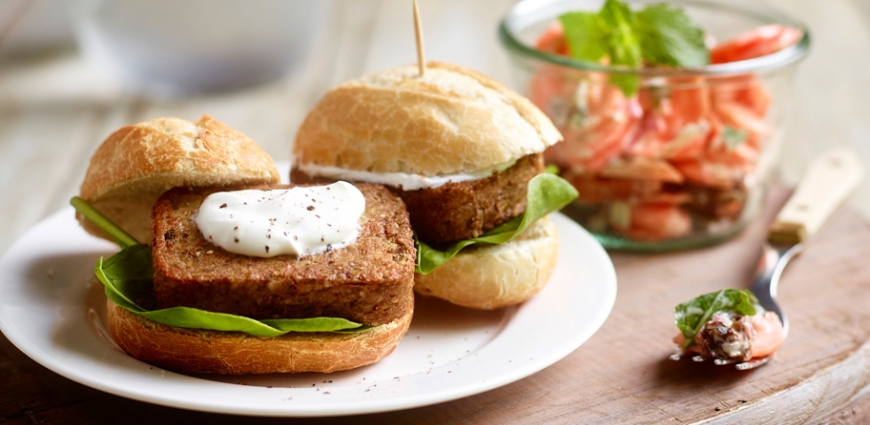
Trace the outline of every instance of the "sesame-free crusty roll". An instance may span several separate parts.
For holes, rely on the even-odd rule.
[[[111,134],[94,153],[80,189],[80,196],[142,243],[149,243],[151,239],[151,207],[160,195],[173,187],[194,186],[225,186],[276,183],[280,181],[274,161],[258,144],[242,133],[205,114],[195,122],[173,117],[154,119],[123,127]],[[78,221],[91,234],[111,240],[105,233],[78,213]]]
[[[529,182],[544,170],[542,151],[563,139],[551,121],[531,102],[492,79],[468,68],[430,61],[423,76],[415,65],[382,70],[345,83],[329,91],[308,114],[297,134],[293,150],[294,162],[290,180],[297,183],[342,180],[385,184],[407,204],[414,233],[420,241],[440,250],[460,241],[478,237],[525,213]],[[415,290],[421,294],[439,297],[463,306],[491,309],[519,303],[538,293],[550,277],[558,250],[558,238],[551,222],[543,222],[528,229],[525,236],[504,244],[469,248],[428,274],[417,274]]]

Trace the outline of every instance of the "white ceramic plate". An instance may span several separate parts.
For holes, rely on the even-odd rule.
[[[14,244],[0,262],[0,329],[12,343],[34,360],[61,375],[94,388],[125,397],[163,405],[204,411],[266,416],[328,416],[390,411],[433,404],[480,393],[522,379],[551,365],[579,347],[602,325],[614,304],[617,282],[612,264],[602,247],[578,225],[558,213],[550,216],[558,228],[562,246],[554,275],[543,291],[522,305],[493,312],[473,311],[431,299],[418,298],[415,317],[409,331],[394,353],[375,365],[339,373],[227,377],[189,376],[162,370],[127,356],[108,338],[105,326],[105,300],[102,287],[92,274],[98,256],[108,256],[117,250],[112,244],[87,235],[75,222],[72,208],[67,208],[39,223]]]

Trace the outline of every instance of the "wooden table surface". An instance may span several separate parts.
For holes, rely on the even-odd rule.
[[[834,300],[845,299],[852,305],[870,305],[858,285],[868,283],[867,251],[870,232],[860,216],[870,213],[870,190],[865,184],[849,211],[842,213],[788,274],[805,285],[786,281],[782,296],[789,306],[819,301],[808,308],[821,317],[842,319],[793,321],[792,336],[775,363],[743,376],[718,372],[712,384],[685,379],[684,373],[699,373],[696,366],[663,362],[660,341],[668,337],[669,311],[679,293],[667,281],[698,282],[696,293],[741,282],[756,255],[760,229],[745,234],[736,241],[713,249],[665,256],[614,256],[621,290],[614,312],[599,334],[565,360],[533,376],[497,390],[459,401],[390,414],[353,418],[347,422],[487,423],[509,421],[529,423],[625,422],[632,423],[693,422],[718,416],[734,423],[768,422],[859,422],[870,419],[870,407],[861,403],[868,391],[867,342],[870,320],[866,313],[837,308],[831,313],[812,306],[829,307]],[[192,120],[206,112],[253,137],[277,160],[288,160],[291,140],[305,113],[329,87],[366,72],[415,61],[409,3],[405,0],[336,1],[320,31],[314,35],[314,53],[292,73],[278,81],[242,90],[170,100],[151,99],[122,92],[70,48],[26,53],[4,48],[4,33],[0,27],[0,200],[0,254],[29,227],[67,203],[77,192],[91,153],[108,134],[123,125],[158,116],[174,115]],[[863,0],[767,0],[808,23],[814,39],[811,54],[797,73],[795,99],[783,167],[785,181],[793,180],[812,155],[834,146],[852,146],[870,162],[870,86],[866,71],[870,66],[870,2]],[[218,423],[241,421],[236,417],[202,414],[144,404],[104,394],[67,380],[32,362],[0,335],[0,423],[106,423],[110,421],[143,422],[160,419]],[[421,0],[428,58],[461,63],[511,84],[508,62],[494,35],[497,22],[514,1]],[[658,305],[645,341],[653,347],[647,361],[616,363],[621,353],[632,349],[632,338],[618,338],[640,330],[623,328],[632,311]],[[823,339],[805,341],[813,348],[835,352],[831,358],[807,357],[798,342],[801,326],[812,336],[834,335],[833,348]],[[677,389],[672,398],[647,398],[663,386]],[[837,289],[816,294],[812,291],[811,280]],[[617,382],[608,377],[623,370],[637,377]],[[595,396],[578,399],[576,389],[595,388]],[[708,395],[706,401],[682,397],[694,391]],[[713,270],[722,272],[713,279],[701,279]]]

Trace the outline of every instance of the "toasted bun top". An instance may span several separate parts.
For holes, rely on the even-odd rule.
[[[278,183],[279,177],[273,159],[247,136],[204,114],[196,123],[177,118],[159,118],[124,127],[111,134],[93,154],[79,195],[141,242],[148,242],[151,238],[150,214],[151,207],[159,196],[170,188],[184,186],[223,186],[243,184]],[[105,237],[102,232],[85,219],[79,218],[85,229],[98,236]]]
[[[523,156],[543,151],[547,147],[561,140],[561,135],[548,118],[528,100],[480,73],[454,65],[430,62],[423,77],[419,77],[417,66],[405,66],[374,73],[343,84],[329,91],[307,116],[297,134],[293,151],[297,164],[310,164],[381,173],[393,172],[421,174],[430,176],[480,172],[515,160]]]

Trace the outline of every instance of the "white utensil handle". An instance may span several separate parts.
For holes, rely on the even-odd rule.
[[[771,243],[794,244],[800,243],[814,236],[832,214],[857,188],[863,180],[864,170],[861,160],[852,150],[841,148],[826,152],[811,162],[794,193],[777,216],[771,227],[768,238]]]

